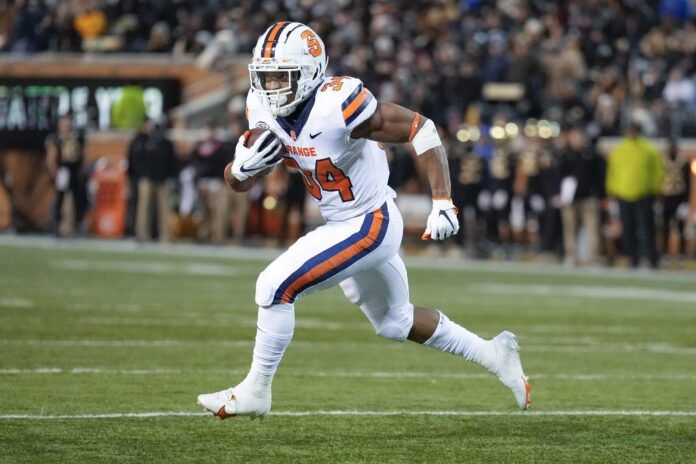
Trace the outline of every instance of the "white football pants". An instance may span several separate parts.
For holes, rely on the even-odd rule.
[[[350,301],[358,305],[369,319],[379,336],[402,341],[407,337],[413,322],[413,307],[410,303],[407,273],[403,262],[398,254],[403,234],[403,220],[393,200],[389,198],[381,208],[368,214],[343,221],[328,222],[302,237],[285,252],[272,262],[259,276],[256,287],[256,303],[262,308],[293,304],[297,298],[339,284]]]

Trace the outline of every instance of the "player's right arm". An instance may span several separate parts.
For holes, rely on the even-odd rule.
[[[418,156],[419,165],[426,173],[430,184],[433,201],[433,209],[428,218],[426,230],[423,235],[423,239],[441,240],[457,233],[459,228],[456,209],[451,199],[451,185],[448,162],[446,153],[433,122],[417,113],[390,102],[379,102],[375,111],[372,116],[351,132],[351,138],[364,138],[385,143],[402,143],[411,142]]]
[[[233,191],[240,192],[248,191],[253,185],[255,179],[266,175],[271,172],[275,164],[269,168],[268,161],[268,156],[277,155],[281,147],[279,139],[277,146],[274,141],[272,146],[263,141],[272,134],[263,135],[255,140],[251,146],[246,147],[246,139],[251,135],[248,129],[239,139],[235,148],[234,159],[225,167],[224,178],[227,184]],[[245,116],[249,129],[259,127],[259,116],[262,107],[256,95],[250,89],[246,99]],[[240,169],[243,165],[245,169]]]

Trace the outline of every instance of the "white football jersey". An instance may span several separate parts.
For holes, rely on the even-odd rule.
[[[285,118],[274,118],[251,89],[247,97],[249,127],[268,128],[279,136],[285,147],[285,164],[301,171],[308,191],[317,202],[325,221],[339,221],[362,215],[380,208],[389,197],[396,196],[387,184],[389,172],[385,151],[376,142],[364,139],[353,139],[349,136],[355,128],[374,114],[378,103],[358,78],[344,77],[327,77],[308,100],[294,124]]]

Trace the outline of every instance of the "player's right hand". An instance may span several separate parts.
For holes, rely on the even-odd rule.
[[[458,211],[451,199],[434,199],[432,211],[428,217],[426,230],[422,236],[422,240],[443,240],[457,233],[459,229],[459,224],[457,216]]]
[[[281,149],[281,143],[279,139],[273,135],[271,131],[267,130],[255,140],[253,144],[248,148],[245,143],[248,135],[248,131],[241,136],[236,146],[234,159],[231,170],[232,175],[241,181],[245,180],[276,164],[280,163],[282,160],[279,156]]]

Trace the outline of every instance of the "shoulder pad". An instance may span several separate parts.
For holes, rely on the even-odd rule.
[[[376,100],[370,91],[366,89],[360,79],[344,76],[339,76],[326,79],[320,90],[329,94],[330,98],[334,99],[339,107],[345,126],[350,131],[366,120],[373,114],[376,108],[377,104]]]

